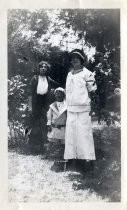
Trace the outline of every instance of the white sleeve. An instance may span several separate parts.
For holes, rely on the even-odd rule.
[[[95,78],[94,73],[93,73],[88,70],[86,72],[86,79],[85,77],[86,81],[86,85],[88,90],[88,92],[95,91],[97,88]]]
[[[47,125],[51,125],[52,121],[52,109],[50,107],[47,113]]]

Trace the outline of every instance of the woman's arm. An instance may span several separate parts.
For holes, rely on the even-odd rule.
[[[91,72],[87,75],[86,81],[86,85],[89,93],[92,92],[91,94],[95,92],[97,88],[97,86],[95,80],[94,74]]]
[[[96,104],[98,100],[96,99],[98,99],[96,91],[97,90],[97,86],[95,80],[94,74],[88,70],[86,76],[86,84],[88,92],[89,97],[91,100],[91,109],[90,116],[94,107],[95,109],[96,105]]]
[[[49,81],[53,86],[58,87],[60,86],[60,83],[57,82],[49,77],[48,78]]]

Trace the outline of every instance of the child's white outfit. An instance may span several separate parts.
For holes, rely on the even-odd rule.
[[[66,83],[66,91],[67,113],[66,131],[65,136],[65,146],[64,159],[83,159],[94,160],[96,159],[95,154],[94,142],[93,138],[91,121],[91,117],[89,114],[91,110],[91,100],[89,96],[89,92],[94,91],[96,90],[96,86],[94,76],[94,74],[84,67],[83,69],[78,71],[78,73],[69,72]]]
[[[61,143],[64,143],[65,141],[65,133],[66,117],[66,102],[64,101],[62,102],[55,102],[51,104],[48,112],[47,115],[48,120],[47,125],[51,125],[52,127],[52,128],[51,132],[48,132],[48,141],[57,142],[57,141],[61,141]],[[58,120],[59,117],[59,122]]]

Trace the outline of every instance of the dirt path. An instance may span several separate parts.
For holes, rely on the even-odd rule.
[[[42,159],[41,160],[41,156],[34,156],[30,155],[28,156],[24,155],[20,155],[14,152],[9,152],[9,201],[12,202],[51,202],[49,201],[69,202],[78,201],[76,202],[89,201],[102,201],[101,197],[96,195],[96,193],[92,193],[88,190],[81,189],[77,190],[75,186],[79,186],[78,185],[79,180],[75,178],[81,175],[80,174],[76,172],[61,172],[57,173],[53,171],[50,169],[53,164],[53,161]],[[102,200],[105,201],[107,200]]]

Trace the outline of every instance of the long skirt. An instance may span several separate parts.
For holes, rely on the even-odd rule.
[[[47,138],[47,128],[46,124],[47,122],[46,111],[43,109],[41,113],[39,114],[41,115],[34,115],[34,113],[31,119],[32,123],[30,136],[29,135],[29,140],[28,142],[31,149],[31,152],[42,152],[40,153],[44,152],[44,143],[46,142]]]
[[[34,94],[32,97],[32,113],[30,117],[28,117],[28,121],[27,122],[29,128],[31,128],[31,132],[30,134],[28,143],[30,148],[31,148],[31,152],[44,152],[44,144],[47,140],[47,111],[49,107],[49,103],[50,105],[54,100],[54,96],[52,91],[48,92],[50,93],[41,96],[41,95]]]
[[[65,146],[64,159],[79,159],[94,160],[96,159],[95,154],[94,142],[93,137],[91,121],[91,117],[89,114],[89,112],[69,112],[68,110],[67,115],[66,131],[65,136]]]

